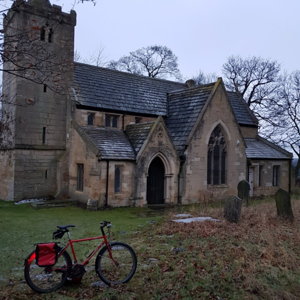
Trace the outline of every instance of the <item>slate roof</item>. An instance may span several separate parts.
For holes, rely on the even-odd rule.
[[[239,93],[227,91],[228,98],[231,105],[236,118],[239,124],[243,125],[258,126],[258,121],[254,114],[249,108],[246,102]]]
[[[146,123],[132,124],[127,126],[126,129],[126,133],[136,153],[137,154],[140,150],[148,136],[151,129],[155,122],[148,122]]]
[[[287,151],[268,141],[260,137],[256,137],[258,138],[246,138],[244,139],[246,144],[246,154],[247,158],[254,159],[290,159],[292,158],[292,154]]]
[[[101,159],[118,160],[135,160],[135,154],[133,149],[125,133],[119,129],[111,128],[84,126],[85,127],[80,127],[80,131],[84,133],[88,138],[91,143],[98,149]]]
[[[102,109],[149,115],[159,115],[166,116],[170,111],[170,104],[168,108],[167,93],[171,94],[175,91],[181,91],[185,93],[193,89],[188,89],[184,83],[152,78],[89,65],[75,62],[74,65],[74,88],[76,92],[76,100],[79,105]],[[232,92],[227,92],[231,106],[238,122],[243,125],[257,126],[258,122],[256,118],[244,100],[238,93]],[[183,110],[186,106],[187,105],[183,105]]]
[[[171,91],[182,89],[186,86],[182,83],[169,81],[160,79],[156,79],[108,69],[79,63],[74,63],[74,88],[76,91],[76,99],[79,105],[97,108],[127,112],[142,114],[159,115],[167,115],[167,93]]]
[[[195,123],[198,116],[205,104],[214,87],[214,84],[209,84],[207,85],[201,86],[184,90],[185,91],[170,93],[168,96],[168,116],[166,119],[166,123],[169,133],[177,151],[184,151],[185,146],[189,135]]]

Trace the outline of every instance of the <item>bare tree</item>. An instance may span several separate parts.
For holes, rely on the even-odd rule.
[[[280,66],[278,62],[253,56],[253,57],[244,59],[238,56],[231,56],[223,66],[223,73],[225,77],[225,84],[228,90],[240,93],[246,101],[248,105],[252,107],[258,114],[258,106],[264,106],[266,102],[274,97],[277,87],[277,82],[280,72]]]
[[[155,45],[142,48],[132,52],[127,56],[122,56],[119,60],[115,61],[111,61],[108,65],[109,68],[132,73],[140,75],[143,75],[154,78],[164,78],[173,77],[177,79],[181,78],[180,71],[179,73],[177,58],[171,50],[165,46],[159,46]]]
[[[105,67],[107,65],[107,61],[104,56],[104,48],[102,47],[100,47],[97,52],[92,55],[90,59],[91,63],[92,64],[98,67]]]
[[[211,73],[205,74],[203,71],[199,70],[198,74],[192,78],[195,81],[196,85],[201,85],[211,83],[216,81],[218,76],[217,77],[216,73]]]
[[[262,133],[267,136],[272,141],[286,148],[292,149],[298,158],[298,164],[296,168],[296,173],[300,168],[300,93],[300,70],[294,72],[291,74],[286,74],[280,78],[279,85],[276,95],[277,95],[276,100],[271,101],[269,106],[265,113],[265,118],[268,122],[265,122],[265,128]]]
[[[89,58],[83,58],[79,52],[77,51],[75,51],[74,56],[74,61],[89,64],[94,65],[98,67],[105,67],[107,64],[108,63],[106,58],[104,56],[104,48],[102,47],[100,47],[98,51],[94,52]]]

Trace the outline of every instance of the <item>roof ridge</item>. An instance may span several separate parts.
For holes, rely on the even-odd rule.
[[[213,88],[216,83],[217,82],[213,82],[208,84],[203,85],[199,85],[194,87],[187,88],[180,90],[172,91],[167,93],[168,95],[177,94],[185,93],[185,92],[201,90],[202,88],[206,88],[211,87]]]
[[[131,73],[123,71],[116,70],[108,68],[102,67],[97,66],[79,62],[75,62],[74,60],[74,65],[81,65],[89,67],[96,69],[100,69],[106,71],[122,74],[134,77],[143,78],[144,78],[147,80],[153,80],[158,81],[167,82],[184,86],[185,84],[185,83],[177,81],[175,81],[159,78],[148,77],[148,76]]]
[[[125,127],[127,128],[128,127],[139,127],[139,126],[141,127],[147,125],[149,125],[155,123],[155,121],[146,121],[148,122],[136,123],[129,124]]]
[[[82,128],[92,130],[107,130],[122,131],[121,129],[113,127],[101,126],[86,125],[82,126],[78,125]]]

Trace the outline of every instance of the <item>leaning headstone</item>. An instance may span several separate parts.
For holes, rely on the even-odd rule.
[[[293,221],[294,217],[293,218],[293,213],[291,203],[290,194],[286,191],[282,189],[279,189],[275,195],[275,198],[277,210],[277,216],[288,220]]]
[[[242,199],[236,196],[231,196],[225,200],[224,207],[224,216],[227,221],[237,223],[240,219],[242,203]]]
[[[238,185],[237,190],[238,188],[238,197],[246,202],[246,205],[248,205],[249,199],[250,188],[250,184],[245,180],[243,180],[239,182]]]

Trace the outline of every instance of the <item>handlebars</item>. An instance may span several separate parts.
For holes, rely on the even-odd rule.
[[[53,239],[59,239],[63,237],[65,233],[68,233],[69,231],[68,227],[69,228],[76,227],[75,225],[65,225],[61,226],[57,226],[58,230],[57,229],[54,233],[53,231]],[[101,222],[100,223],[100,228],[102,235],[105,235],[104,230],[105,227],[107,227],[109,231],[112,225],[110,221],[103,221]]]
[[[112,226],[110,221],[102,221],[101,223],[100,221],[100,226],[101,232],[103,236],[105,235],[104,230],[105,227],[107,227],[110,235],[110,227]]]

